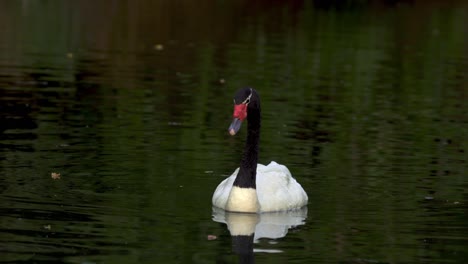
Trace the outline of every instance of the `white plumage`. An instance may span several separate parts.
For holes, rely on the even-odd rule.
[[[290,210],[300,208],[306,205],[308,201],[308,196],[302,187],[291,175],[287,167],[273,161],[266,166],[261,164],[257,164],[256,183],[256,190],[259,206],[258,212],[270,212]],[[224,210],[229,210],[226,207],[230,198],[233,183],[238,173],[239,169],[238,167],[232,175],[220,183],[213,194],[212,201],[213,205]]]

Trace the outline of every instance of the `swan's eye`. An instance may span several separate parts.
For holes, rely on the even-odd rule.
[[[246,105],[250,103],[250,101],[252,94],[252,89],[251,92],[249,96],[244,100],[243,104],[247,104]]]

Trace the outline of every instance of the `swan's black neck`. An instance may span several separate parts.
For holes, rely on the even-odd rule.
[[[258,149],[260,130],[260,107],[256,108],[248,109],[247,117],[248,127],[247,138],[243,153],[239,172],[233,184],[235,186],[243,188],[256,188],[256,173],[258,158]]]

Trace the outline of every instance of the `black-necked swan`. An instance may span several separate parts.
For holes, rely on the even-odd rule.
[[[277,163],[273,161],[266,166],[257,163],[258,159],[258,149],[261,118],[260,99],[257,91],[251,88],[243,88],[236,92],[234,99],[234,107],[233,120],[228,130],[231,135],[235,135],[239,131],[242,121],[247,118],[248,124],[248,129],[246,142],[243,154],[241,160],[240,168],[236,169],[232,175],[220,183],[213,194],[212,200],[213,206],[232,212],[259,213],[290,210],[300,208],[306,205],[308,201],[308,196],[302,187],[292,176],[286,166]]]

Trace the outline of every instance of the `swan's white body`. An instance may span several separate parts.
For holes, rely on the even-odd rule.
[[[219,208],[230,211],[231,205],[239,209],[234,211],[252,212],[252,205],[258,204],[258,208],[255,208],[256,212],[270,212],[290,210],[300,208],[306,205],[308,201],[308,196],[302,187],[291,175],[287,167],[273,161],[266,166],[261,164],[257,164],[256,183],[256,189],[233,187],[233,183],[238,173],[239,168],[235,170],[233,174],[220,183],[213,194],[212,201],[213,205]],[[243,205],[250,207],[243,210]]]

